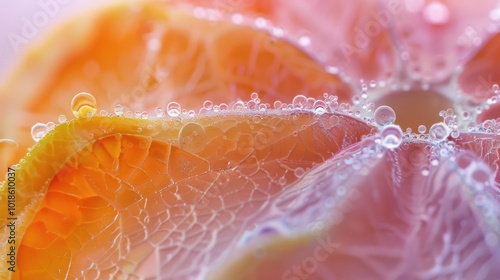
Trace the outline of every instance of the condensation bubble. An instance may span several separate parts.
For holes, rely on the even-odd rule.
[[[251,93],[251,96],[250,96],[252,100],[255,100],[259,98],[258,95],[258,93],[256,92]]]
[[[423,16],[426,21],[431,24],[439,25],[447,23],[449,20],[450,15],[449,14],[449,10],[447,6],[443,3],[439,2],[434,2],[430,3],[424,8],[423,12]]]
[[[45,125],[47,126],[47,130],[49,131],[55,128],[55,123],[51,122],[49,122]]]
[[[294,170],[294,175],[298,178],[302,178],[304,176],[305,172],[303,168],[299,167]]]
[[[181,147],[185,150],[189,152],[194,153],[201,151],[205,148],[206,141],[205,136],[206,136],[206,132],[203,126],[195,122],[191,122],[184,125],[179,132],[179,139]]]
[[[377,84],[375,80],[371,80],[373,81],[370,81],[370,87],[374,88],[374,86],[375,88]]]
[[[337,115],[333,115],[329,117],[329,123],[332,127],[338,125],[340,123],[340,119]]]
[[[97,103],[95,97],[90,94],[86,92],[80,92],[74,96],[71,102],[71,109],[76,118],[84,117],[82,118],[90,117],[94,116],[94,115],[97,110]]]
[[[455,130],[451,132],[451,137],[455,138],[455,139],[459,137],[460,136],[460,132]]]
[[[491,176],[493,176],[493,174],[486,166],[480,165],[478,167],[473,170],[471,176],[473,180],[480,184],[485,184],[489,181]]]
[[[305,96],[301,95],[296,95],[298,96],[295,96],[292,102],[294,108],[306,108],[307,106],[307,98]]]
[[[403,133],[400,127],[396,125],[388,125],[384,127],[384,128],[380,133],[382,137],[382,141],[381,144],[385,147],[389,149],[393,149],[399,147],[403,139]]]
[[[37,123],[31,127],[31,135],[34,141],[38,142],[39,141],[47,134],[48,130],[47,125],[43,123]]]
[[[286,178],[283,176],[279,178],[278,183],[283,186],[286,184]]]
[[[440,142],[444,140],[448,137],[449,133],[449,130],[446,124],[442,123],[435,123],[437,124],[433,124],[429,130],[429,134],[432,140],[434,140]]]
[[[158,119],[159,118],[164,117],[165,114],[164,113],[163,109],[160,107],[156,107],[155,109],[155,113]]]
[[[120,104],[116,104],[114,107],[114,113],[118,116],[119,116],[123,115],[124,109],[122,105]]]
[[[59,115],[58,119],[59,123],[63,123],[67,121],[67,119],[65,115],[64,114],[60,114],[62,115]]]
[[[418,128],[418,132],[422,134],[425,133],[426,129],[426,126],[424,125],[419,125]]]
[[[213,102],[209,100],[206,100],[205,102],[204,100],[203,107],[204,108],[208,110],[211,110],[213,106]]]
[[[282,102],[280,101],[276,101],[273,103],[274,109],[281,109],[282,107]]]
[[[462,118],[463,120],[467,120],[469,119],[471,114],[469,113],[471,112],[465,111],[462,113]]]
[[[430,173],[431,172],[427,169],[423,169],[421,172],[422,175],[424,176],[428,176]]]
[[[384,105],[379,107],[375,110],[374,117],[375,122],[379,125],[382,126],[388,125],[394,123],[396,116],[395,112],[391,107]]]
[[[178,117],[181,113],[182,112],[180,104],[176,102],[169,102],[166,108],[167,114],[171,117]]]
[[[232,109],[235,111],[243,111],[245,109],[245,105],[242,101],[238,101],[233,104]]]
[[[306,36],[301,36],[303,37],[300,37],[298,41],[301,46],[309,46],[311,44],[311,40],[310,37]]]
[[[497,84],[493,84],[492,89],[495,94],[498,94],[500,91],[500,86]]]

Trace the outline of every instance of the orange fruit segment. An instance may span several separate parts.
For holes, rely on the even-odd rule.
[[[37,122],[55,122],[60,114],[71,115],[68,105],[77,92],[91,92],[99,101],[99,108],[112,112],[114,104],[120,104],[133,111],[147,111],[153,114],[156,107],[163,107],[172,100],[182,104],[184,109],[199,109],[205,100],[210,100],[215,104],[232,102],[240,98],[247,100],[251,92],[258,92],[262,102],[273,102],[278,99],[289,103],[295,95],[302,94],[317,98],[327,92],[338,96],[340,101],[348,101],[351,95],[349,87],[337,76],[325,72],[324,68],[302,51],[285,40],[275,38],[265,31],[224,21],[212,21],[197,18],[174,5],[147,1],[135,4],[134,8],[125,3],[115,4],[93,13],[85,14],[60,28],[45,41],[29,52],[11,77],[0,87],[2,111],[12,117],[2,123],[1,137],[14,139],[20,146],[12,163],[16,162],[32,144],[30,140],[30,127]]]
[[[17,273],[6,274],[6,262],[2,263],[4,276],[13,279],[28,279],[162,277],[181,280],[194,275],[203,275],[203,270],[241,236],[243,231],[266,213],[266,207],[289,185],[300,178],[295,169],[304,171],[328,159],[342,148],[360,140],[362,135],[370,134],[371,127],[348,116],[324,114],[320,115],[299,111],[278,111],[274,113],[248,115],[240,113],[199,116],[195,118],[147,120],[121,117],[104,117],[80,118],[59,125],[42,139],[31,151],[16,170],[16,226]],[[0,212],[2,224],[1,239],[6,241],[10,231],[4,226],[7,222],[7,204],[2,203]],[[0,197],[3,202],[8,200],[8,187],[5,181]],[[329,119],[333,116],[339,121],[334,123]]]

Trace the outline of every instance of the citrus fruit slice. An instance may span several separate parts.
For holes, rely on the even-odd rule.
[[[91,118],[82,117],[59,125],[38,143],[16,169],[16,205],[13,216],[17,217],[14,250],[17,254],[16,273],[9,274],[4,266],[1,272],[14,279],[105,278],[168,277],[172,279],[187,279],[195,276],[202,277],[209,266],[236,244],[246,230],[261,220],[276,218],[272,210],[274,198],[314,165],[323,162],[343,148],[360,140],[362,135],[370,134],[371,127],[350,117],[336,114],[316,114],[298,110],[287,110],[264,114],[250,111],[247,107],[243,112],[201,115],[194,118],[173,118],[150,120],[136,118],[95,116]],[[10,232],[5,226],[8,222],[8,205],[2,202],[2,240],[8,240]],[[1,200],[8,201],[8,180],[3,185]]]
[[[237,25],[224,20],[216,21],[196,18],[190,13],[173,5],[148,1],[135,3],[133,8],[127,3],[116,4],[93,13],[84,14],[70,23],[63,25],[45,41],[28,53],[20,65],[0,89],[2,111],[11,117],[2,121],[0,138],[10,138],[20,144],[14,162],[18,160],[32,144],[29,140],[31,126],[37,122],[43,123],[54,122],[60,114],[71,115],[67,105],[77,92],[91,92],[99,101],[99,107],[110,112],[117,103],[133,111],[147,111],[152,115],[157,106],[165,107],[171,100],[184,105],[184,109],[199,109],[205,100],[211,100],[214,104],[235,101],[239,98],[247,100],[251,93],[257,91],[262,102],[273,102],[278,99],[288,104],[296,94],[319,98],[326,92],[339,96],[339,101],[348,101],[351,95],[348,86],[337,76],[325,72],[323,67],[298,48],[281,39],[275,38],[266,31],[243,25]]]

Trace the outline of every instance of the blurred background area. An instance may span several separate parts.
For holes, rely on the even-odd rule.
[[[87,1],[81,0],[23,0],[21,1],[14,1],[3,4],[0,10],[0,77],[4,78],[11,68],[15,65],[15,61],[21,57],[28,47],[40,41],[51,29],[55,28],[58,24],[84,9],[92,8],[100,3],[94,0]]]

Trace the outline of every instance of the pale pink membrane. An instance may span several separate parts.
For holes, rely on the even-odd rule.
[[[395,37],[401,48],[401,56],[405,62],[405,68],[411,78],[432,82],[440,82],[450,77],[456,69],[457,65],[463,64],[478,47],[485,43],[490,34],[495,28],[492,18],[488,16],[495,8],[496,0],[475,1],[459,0],[458,1],[446,0],[441,1],[433,0],[402,1],[396,0],[383,0],[387,4],[396,2],[402,4],[401,12],[395,14]],[[469,81],[475,84],[479,82],[476,78]]]
[[[454,142],[460,147],[465,150],[470,151],[477,155],[493,170],[494,174],[495,182],[496,186],[496,190],[500,191],[500,135],[496,134],[488,133],[479,133],[460,133],[460,135]],[[500,129],[500,123],[492,126],[493,129]],[[500,202],[500,195],[496,196],[498,197]]]
[[[264,261],[249,279],[271,279],[277,275],[284,279],[498,279],[500,272],[499,216],[500,212],[496,198],[498,192],[493,186],[492,171],[480,158],[469,152],[446,154],[442,151],[443,145],[431,147],[428,142],[403,143],[398,149],[385,150],[368,139],[338,154],[334,158],[318,166],[309,172],[276,202],[284,212],[282,222],[296,232],[304,231],[317,236],[307,245],[279,256],[268,263]],[[444,154],[440,159],[436,153]],[[271,262],[273,269],[269,269]]]

